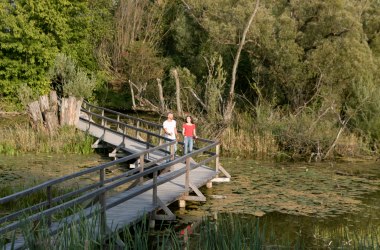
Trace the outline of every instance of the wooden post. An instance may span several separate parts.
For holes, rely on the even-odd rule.
[[[153,200],[153,205],[156,206],[157,204],[157,172],[156,170],[153,174],[153,198],[152,202]]]
[[[140,131],[136,130],[136,137],[138,140],[139,136],[139,132]],[[137,121],[136,123],[136,127],[139,128],[140,122],[141,121]]]
[[[49,99],[47,95],[44,95],[39,97],[39,102],[41,113],[44,114],[44,112],[49,110]]]
[[[148,132],[147,136],[146,147],[146,149],[149,149],[150,148],[151,136]],[[149,159],[149,153],[147,153],[146,158]]]
[[[89,105],[88,110],[88,114],[87,112],[89,121],[90,123],[92,120],[91,108]]]
[[[117,126],[117,130],[115,131],[119,132],[119,124],[120,120],[120,116],[118,113],[117,118],[117,123],[118,121]]]
[[[174,160],[174,153],[175,155],[174,149],[175,145],[174,144],[170,146],[170,160]],[[172,164],[170,167],[170,171],[173,171],[174,170],[174,166]]]
[[[73,118],[74,118],[72,126],[73,125],[75,126],[77,124],[78,124],[81,111],[83,99],[82,98],[80,99],[76,99],[75,106],[75,112]]]
[[[39,102],[37,101],[33,102],[28,104],[28,112],[31,119],[31,124],[34,129],[39,129],[42,125],[43,120],[42,115],[40,108]]]
[[[163,134],[163,128],[160,128],[159,131],[159,135],[162,136]],[[162,140],[164,139],[160,138],[159,139],[159,145],[162,145]]]
[[[54,112],[56,113],[54,114],[57,114],[58,108],[58,99],[56,91],[50,91],[49,100],[50,110]]]
[[[185,196],[189,196],[189,192],[190,176],[190,157],[189,157],[187,158],[186,159],[186,167],[185,184]]]
[[[47,186],[47,203],[48,201],[47,207],[48,209],[52,207],[52,186],[48,185],[50,186]],[[51,215],[48,215],[47,220],[48,226],[52,225],[51,224]]]
[[[103,193],[99,194],[99,201],[101,209],[100,214],[100,230],[102,237],[105,235],[106,229],[106,211],[105,192],[101,192]],[[100,188],[104,187],[105,173],[105,169],[103,168],[101,169],[100,170],[100,177],[99,175]]]
[[[140,155],[140,172],[141,174],[144,170],[144,154]],[[142,185],[144,181],[144,178],[142,177],[140,177],[140,185]]]
[[[104,109],[102,109],[101,118],[102,116],[101,121],[101,125],[104,126],[104,122],[105,122],[103,118],[104,117],[104,113],[105,113]]]
[[[220,153],[220,144],[219,144],[217,145],[216,146],[216,157],[215,162],[216,166],[215,167],[217,173],[219,171],[220,157],[219,158]]]
[[[59,125],[58,123],[58,119],[56,113],[57,112],[51,111],[46,111],[45,110],[44,115],[46,126],[50,134],[54,134],[57,129]]]
[[[60,119],[60,124],[63,125],[72,125],[70,126],[76,125],[79,120],[80,111],[82,102],[82,99],[77,100],[75,97],[70,96],[69,98],[62,98],[61,106]]]

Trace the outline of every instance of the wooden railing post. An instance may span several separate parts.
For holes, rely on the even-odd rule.
[[[158,174],[156,170],[153,174],[153,205],[157,205],[157,176]]]
[[[137,121],[136,124],[136,126],[139,130],[140,122],[141,121]],[[136,138],[140,137],[139,136],[139,132],[140,131],[136,130]]]
[[[99,202],[101,207],[100,214],[100,230],[102,238],[105,234],[106,230],[106,205],[105,192],[101,192],[103,193],[99,194]],[[99,170],[100,172],[99,180],[100,184],[100,188],[104,186],[105,176],[105,169],[103,168]]]
[[[118,113],[117,118],[117,123],[118,121],[117,126],[117,127],[116,131],[119,132],[119,124],[120,120],[120,116]]]
[[[215,167],[217,173],[219,171],[219,167],[220,161],[219,163],[220,157],[219,159],[220,151],[220,144],[216,145],[216,155],[215,164],[216,166]]]
[[[145,164],[144,159],[144,154],[143,154],[141,155],[140,156],[140,172],[141,174],[144,170],[144,162]],[[140,177],[140,185],[142,185],[144,181],[144,178],[142,177]]]
[[[92,106],[89,106],[88,110],[89,114],[88,112],[89,122],[93,121],[92,120],[91,107]]]
[[[163,128],[160,128],[159,131],[159,135],[162,136],[163,134]],[[164,140],[160,137],[159,141],[159,145],[162,145],[162,140]]]
[[[52,207],[52,186],[48,185],[50,186],[47,186],[47,203],[48,201],[47,207],[48,209]],[[47,221],[49,227],[51,224],[51,216],[49,216],[51,215],[47,216]]]
[[[103,108],[101,115],[102,116],[101,121],[101,125],[104,126],[104,116],[105,112]]]
[[[146,145],[146,149],[149,149],[150,147],[151,140],[151,136],[148,132],[147,136]],[[147,153],[146,158],[149,159],[149,153]]]
[[[190,176],[190,157],[189,157],[187,158],[186,159],[186,167],[185,184],[185,196],[188,196],[189,194],[190,177],[189,174]]]

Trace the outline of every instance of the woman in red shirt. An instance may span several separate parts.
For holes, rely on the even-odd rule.
[[[196,132],[196,127],[194,123],[192,122],[192,118],[191,116],[187,116],[186,119],[186,123],[183,124],[183,131],[182,131],[184,138],[184,154],[186,154],[192,152],[193,148],[193,138],[197,139]]]

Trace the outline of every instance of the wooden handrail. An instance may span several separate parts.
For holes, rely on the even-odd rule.
[[[141,122],[150,126],[162,129],[164,125],[156,123],[144,120],[145,119],[138,118],[125,114],[105,108],[97,106],[94,105],[87,102],[88,101],[83,101],[83,103],[85,103],[87,105],[100,110],[104,110],[110,113],[118,115],[129,119]],[[207,139],[198,137],[197,140],[207,143],[212,143],[215,141]],[[179,130],[177,131],[180,133],[183,131]]]
[[[145,171],[137,173],[111,184],[92,191],[74,199],[63,203],[27,217],[26,220],[31,221],[35,221],[47,216],[50,216],[58,212],[79,204],[85,201],[96,197],[106,192],[126,183],[140,178],[162,170],[175,164],[186,161],[186,159],[200,153],[202,153],[214,147],[220,143],[216,142],[196,151],[155,167],[147,169]],[[142,189],[138,189],[137,193],[133,193],[122,199],[109,204],[104,204],[106,210],[136,196],[141,193],[153,188],[153,185],[144,185]],[[0,228],[0,235],[18,228],[24,223],[21,221],[17,221]],[[160,185],[169,180],[176,178],[184,173],[183,169],[172,172],[166,180],[157,180],[155,185]],[[51,184],[47,186],[52,186],[53,184],[61,183],[57,180],[67,180],[77,173],[43,183],[31,189],[41,188],[41,186],[46,187],[47,183]],[[24,191],[2,198],[3,202],[12,200],[23,195],[30,194]],[[213,159],[218,155],[214,155],[191,167],[193,169]],[[95,167],[90,171],[84,170],[79,173],[88,172],[93,172],[97,170],[103,170],[107,164],[102,164],[101,166]],[[112,165],[122,162],[120,161],[116,160],[111,162]],[[129,157],[125,157],[124,159]]]
[[[122,125],[122,127],[127,127],[127,128],[135,130],[158,138],[166,140],[170,140],[169,138],[159,135],[148,130],[143,129],[133,126],[126,124],[126,123],[115,120],[115,119],[100,115],[99,114],[88,111],[82,109],[82,112],[86,112],[84,113],[90,114],[103,119],[104,120],[114,123],[118,125]],[[98,124],[94,122],[81,117],[82,120],[85,120],[94,124]],[[115,129],[114,131],[116,131]]]
[[[81,110],[89,115],[88,119],[80,117],[80,119],[97,126],[102,126],[102,129],[109,130],[122,136],[146,144],[146,149],[128,156],[68,175],[56,179],[50,180],[35,186],[0,199],[0,204],[2,204],[24,197],[41,190],[46,190],[47,194],[47,200],[0,218],[0,224],[24,216],[28,213],[45,208],[45,210],[39,212],[28,216],[25,219],[29,221],[41,220],[43,217],[47,218],[49,224],[52,215],[71,207],[78,205],[84,201],[98,197],[100,201],[100,206],[102,230],[105,222],[105,211],[148,190],[153,189],[153,203],[157,205],[157,186],[186,173],[186,192],[188,192],[190,177],[189,175],[191,170],[215,159],[218,165],[219,160],[219,141],[203,140],[209,144],[188,154],[174,159],[173,146],[177,142],[147,130],[135,127],[120,121],[120,116],[126,117],[158,128],[162,129],[162,125],[149,122],[136,118],[111,110],[97,107],[86,102],[86,105],[101,110],[101,115],[85,109]],[[90,184],[73,191],[64,194],[57,197],[52,197],[52,187],[59,184],[87,174],[90,174],[99,172],[99,179],[97,183]],[[153,174],[153,178],[152,182],[146,183],[140,187],[135,187],[132,192],[122,199],[117,200],[106,204],[105,197],[106,192],[132,181],[144,180],[141,178]],[[126,172],[112,178],[106,179],[104,173],[104,169],[114,167],[121,163],[140,158],[140,167]],[[132,129],[138,132],[147,134],[147,141],[145,142],[115,130],[106,127],[107,122],[114,123],[125,132],[126,128]],[[178,163],[185,163],[186,167],[169,173],[163,178],[157,178],[159,172]],[[145,157],[155,151],[163,151],[170,154],[154,160],[148,163],[144,163]],[[23,224],[22,221],[17,221],[0,228],[0,235],[18,228]],[[205,152],[211,155],[201,162],[190,166],[189,158]],[[163,138],[167,142],[161,145],[155,146],[150,143],[150,136],[158,137],[160,142]],[[118,115],[117,120],[105,116],[105,111]],[[101,119],[101,124],[91,121],[92,115]],[[164,163],[154,167],[158,162],[162,162],[170,158],[170,162]],[[97,211],[92,211],[86,216],[90,216]],[[215,147],[215,153],[209,151]],[[169,146],[171,153],[166,150]],[[215,167],[217,172],[219,166]],[[79,197],[71,198],[78,195]],[[73,199],[66,201],[69,198]]]
[[[14,194],[1,198],[0,199],[0,204],[2,204],[38,191],[43,189],[49,186],[56,185],[63,182],[80,176],[98,171],[115,165],[121,163],[140,157],[140,155],[152,152],[169,146],[175,144],[175,141],[173,141],[168,143],[139,152],[133,154],[113,161],[101,164],[101,165],[88,169],[83,170],[72,174],[68,175],[55,179],[47,181],[36,186]]]

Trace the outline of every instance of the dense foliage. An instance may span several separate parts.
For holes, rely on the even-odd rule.
[[[244,139],[239,141],[239,147],[245,147],[253,152],[264,151],[261,141],[276,141],[275,151],[285,152],[289,157],[302,156],[330,157],[333,149],[339,153],[339,144],[351,145],[345,151],[358,151],[377,152],[380,138],[380,2],[376,0],[328,0],[324,1],[278,0],[260,1],[258,10],[249,29],[242,48],[237,69],[236,86],[232,89],[236,94],[235,114],[240,117],[227,124],[223,119],[233,77],[233,66],[246,25],[255,8],[256,0],[161,0],[149,1],[121,0],[115,1],[69,0],[1,0],[0,9],[0,108],[5,109],[9,103],[17,102],[19,86],[26,85],[39,94],[45,92],[55,84],[65,82],[48,72],[57,67],[57,55],[62,54],[72,59],[85,80],[94,86],[92,75],[97,75],[98,83],[93,96],[100,104],[129,108],[132,102],[135,109],[141,108],[161,112],[179,109],[179,103],[175,101],[177,79],[181,83],[181,106],[184,112],[195,114],[203,124],[204,132],[223,136],[223,131],[230,129],[244,138],[250,138],[244,145]],[[164,91],[161,97],[158,90],[161,83]]]

